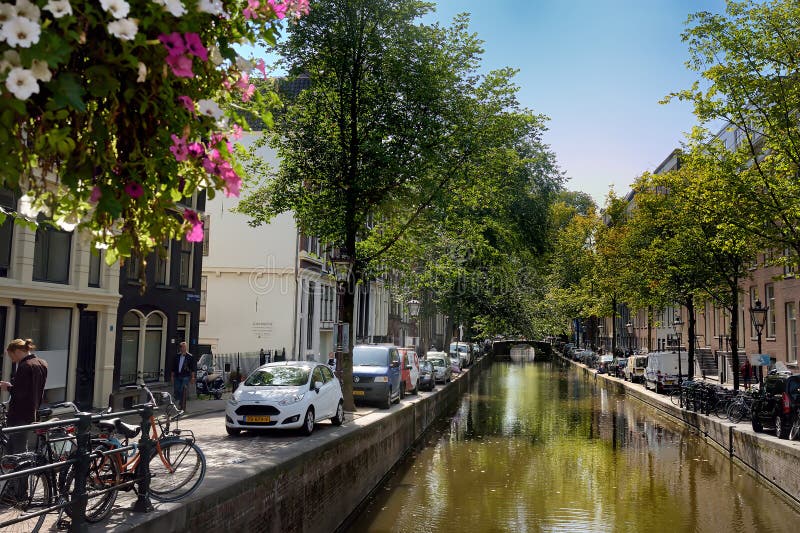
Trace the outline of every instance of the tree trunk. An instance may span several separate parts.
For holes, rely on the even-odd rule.
[[[611,330],[612,338],[612,345],[611,354],[616,356],[616,324],[617,302],[616,297],[612,297],[612,326]]]
[[[732,299],[731,306],[730,336],[731,354],[731,361],[734,380],[733,385],[734,390],[738,390],[740,381],[738,349],[738,319],[739,301],[738,276],[734,276],[731,286],[731,295]]]
[[[648,306],[647,313],[647,346],[648,352],[652,352],[652,313],[653,309],[652,306]]]
[[[695,352],[695,342],[696,316],[693,299],[693,295],[686,296],[685,305],[687,309],[688,323],[687,352],[688,350],[688,380],[694,380]]]

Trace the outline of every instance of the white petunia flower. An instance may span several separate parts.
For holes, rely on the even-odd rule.
[[[44,9],[48,10],[52,13],[55,18],[60,18],[64,16],[70,15],[74,14],[69,0],[49,0],[47,4],[44,7]]]
[[[27,48],[34,44],[38,43],[40,37],[41,29],[40,25],[36,22],[24,17],[17,16],[3,24],[0,33],[10,46],[15,47]]]
[[[109,23],[107,27],[110,34],[120,39],[129,41],[134,39],[138,32],[138,25],[136,19],[123,18]]]
[[[130,6],[126,0],[100,0],[101,7],[115,18],[120,19],[125,18],[128,14],[130,10]]]
[[[34,75],[30,70],[19,67],[15,67],[10,70],[5,83],[7,89],[17,98],[21,100],[27,100],[33,94],[39,92],[39,85]]]
[[[18,53],[14,50],[6,50],[3,54],[2,59],[0,59],[0,73],[1,73],[11,68],[21,66],[21,59]]]
[[[220,107],[217,103],[212,100],[208,99],[202,99],[197,102],[199,114],[211,117],[215,119],[221,118],[223,113]]]
[[[38,22],[40,19],[40,11],[39,7],[28,0],[17,0],[16,3],[15,8],[17,16],[26,18],[34,22]]]
[[[17,16],[15,7],[13,5],[5,3],[0,3],[0,25],[13,18]]]
[[[164,0],[164,5],[167,11],[171,13],[174,17],[179,17],[186,14],[186,8],[180,0]]]
[[[227,13],[225,11],[221,0],[199,0],[197,7],[198,11],[208,13],[214,15],[222,15],[227,16]]]
[[[144,82],[146,79],[148,69],[147,69],[146,65],[142,62],[138,62],[138,71],[137,82],[140,83]]]
[[[34,59],[31,66],[31,71],[37,80],[44,82],[48,82],[52,79],[52,74],[46,61]]]
[[[222,64],[224,60],[219,49],[216,45],[211,45],[208,47],[209,57],[214,65],[218,66]]]

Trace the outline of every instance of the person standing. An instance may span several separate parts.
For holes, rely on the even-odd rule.
[[[182,341],[179,345],[179,354],[174,360],[171,376],[171,380],[173,381],[175,400],[179,404],[181,410],[185,410],[188,391],[188,384],[195,384],[195,374],[196,370],[193,355],[187,351],[187,343]]]
[[[12,362],[17,365],[11,382],[0,381],[0,390],[11,392],[7,415],[7,426],[18,426],[36,423],[37,412],[43,400],[48,371],[48,365],[45,361],[35,356],[33,352],[35,346],[31,339],[14,339],[7,347],[7,353]],[[28,443],[28,436],[24,432],[10,436],[10,452],[15,453],[24,451]]]

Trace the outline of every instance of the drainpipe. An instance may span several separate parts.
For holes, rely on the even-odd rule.
[[[299,287],[299,254],[300,232],[299,228],[297,228],[296,233],[295,258],[295,270],[294,274],[295,284],[295,292],[293,317],[292,356],[297,358],[296,352],[297,344],[297,338],[300,332],[299,332],[297,315],[298,311]]]

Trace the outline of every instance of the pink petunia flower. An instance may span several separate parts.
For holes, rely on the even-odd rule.
[[[195,106],[194,102],[191,97],[184,95],[180,95],[177,99],[180,104],[185,108],[193,115],[195,114]]]
[[[100,187],[98,186],[94,186],[91,193],[89,201],[91,202],[89,203],[97,203],[100,199],[102,196],[102,191]]]
[[[185,55],[169,55],[166,60],[167,64],[172,68],[173,74],[177,77],[193,78],[194,74],[192,70],[192,59]]]
[[[200,142],[194,142],[188,145],[188,153],[191,157],[195,158],[199,158],[205,156],[205,148]]]
[[[276,0],[266,0],[269,6],[275,14],[276,18],[281,19],[285,18],[287,11],[287,4],[278,4]]]
[[[185,209],[182,217],[191,225],[191,229],[186,233],[186,240],[189,242],[203,242],[203,223],[196,212],[190,209]]]
[[[242,138],[243,131],[242,127],[238,124],[234,124],[232,127],[232,132],[231,136],[234,140],[238,140]]]
[[[192,55],[199,58],[204,61],[208,61],[208,52],[197,33],[185,33],[184,38],[186,45],[186,50]]]
[[[243,16],[247,19],[257,19],[257,14],[258,8],[260,7],[260,3],[256,0],[248,0],[248,6],[243,11]]]
[[[231,83],[230,82],[227,78],[223,80],[222,85],[223,87],[226,91],[230,91],[231,87]]]
[[[133,199],[137,199],[143,195],[144,191],[143,187],[138,182],[134,181],[129,181],[124,188],[125,193],[129,195]]]
[[[246,90],[248,85],[249,85],[249,75],[245,72],[243,72],[238,80],[235,85],[238,89]]]
[[[256,63],[256,69],[261,72],[262,76],[266,79],[267,76],[266,71],[266,67],[265,63],[263,59],[259,59]]]
[[[166,48],[169,56],[176,56],[183,55],[186,51],[186,46],[183,38],[179,32],[173,32],[169,34],[162,34],[157,38]]]
[[[187,144],[187,137],[179,137],[175,134],[171,134],[173,145],[169,148],[175,157],[176,161],[185,161],[188,157],[189,154]]]
[[[252,97],[255,92],[255,86],[252,84],[250,84],[247,89],[243,91],[242,96],[241,98],[243,102],[248,102]]]

